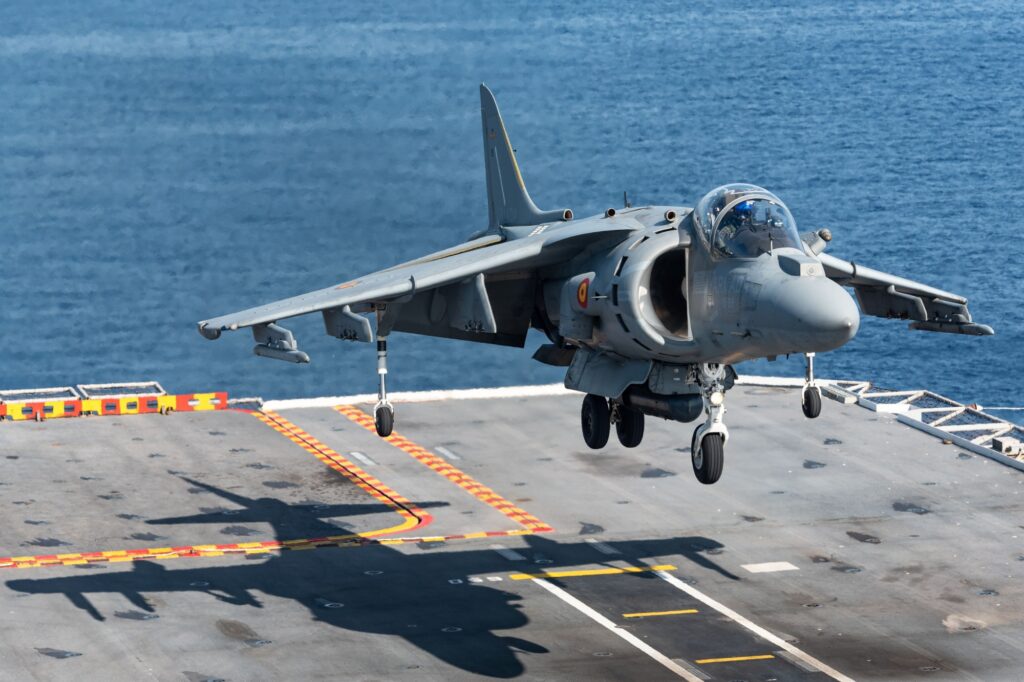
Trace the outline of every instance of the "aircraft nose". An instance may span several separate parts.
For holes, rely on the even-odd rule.
[[[854,337],[858,331],[860,318],[858,309],[851,296],[839,285],[824,277],[802,277],[791,279],[780,287],[775,298],[776,327],[803,352],[825,352],[842,346]]]

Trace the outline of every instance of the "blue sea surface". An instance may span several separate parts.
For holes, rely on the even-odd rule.
[[[749,4],[726,2],[348,2],[8,2],[0,4],[0,224],[3,300],[0,304],[0,388],[157,379],[171,391],[220,390],[272,398],[372,392],[376,381],[374,349],[326,337],[318,315],[288,323],[314,361],[301,367],[254,357],[249,333],[228,334],[211,344],[194,331],[197,320],[322,287],[457,243],[487,224],[477,84],[485,81],[497,94],[528,185],[538,205],[587,215],[621,203],[623,190],[636,202],[691,205],[710,188],[737,180],[766,186],[787,201],[801,229],[832,228],[831,254],[967,295],[976,320],[996,327],[997,337],[978,338],[907,331],[905,322],[865,318],[855,341],[818,359],[820,375],[871,380],[894,388],[925,388],[984,405],[1022,405],[1021,283],[1024,151],[1024,19],[1016,2],[788,2]],[[533,333],[527,351],[405,335],[391,338],[393,390],[559,382],[563,373],[529,359],[542,337]],[[801,376],[802,362],[796,359],[741,364],[739,372]]]

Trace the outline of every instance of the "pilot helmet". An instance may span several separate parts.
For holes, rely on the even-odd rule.
[[[747,200],[739,203],[733,209],[733,213],[739,220],[746,220],[752,218],[753,209],[753,205],[751,201]]]

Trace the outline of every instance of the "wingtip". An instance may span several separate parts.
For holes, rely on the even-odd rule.
[[[219,338],[221,334],[221,330],[214,327],[210,327],[207,321],[202,321],[197,324],[198,332],[205,338],[209,340],[215,340]]]

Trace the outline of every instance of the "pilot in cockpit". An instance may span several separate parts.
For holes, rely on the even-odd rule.
[[[718,247],[729,255],[734,255],[729,245],[735,244],[737,240],[744,242],[744,232],[753,231],[752,217],[753,211],[752,201],[743,201],[732,208],[724,218],[719,226],[716,241]]]

